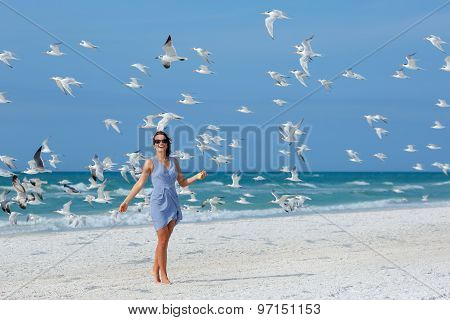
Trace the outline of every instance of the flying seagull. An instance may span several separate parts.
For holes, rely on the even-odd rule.
[[[276,9],[273,10],[260,13],[268,16],[266,17],[265,21],[265,25],[270,37],[273,39],[274,39],[273,29],[273,25],[276,19],[290,19],[280,10],[274,10]]]
[[[160,55],[155,59],[160,59],[164,68],[169,69],[171,65],[172,62],[177,61],[184,61],[188,59],[184,57],[179,57],[176,52],[175,48],[172,43],[172,39],[170,35],[169,35],[163,47],[164,53],[164,55]]]

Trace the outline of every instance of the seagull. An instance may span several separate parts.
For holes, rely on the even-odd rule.
[[[128,87],[134,89],[141,88],[144,86],[138,83],[138,79],[134,77],[130,77],[130,82],[128,83],[123,84]]]
[[[292,142],[297,142],[297,136],[296,138],[297,133],[302,132],[300,129],[304,119],[301,119],[298,123],[294,125],[291,121],[289,121],[283,124],[279,127],[279,131],[282,140],[290,144],[294,143]]]
[[[400,79],[404,79],[411,78],[405,74],[403,70],[403,68],[400,69],[396,71],[395,72],[393,76],[392,74],[392,77]]]
[[[58,157],[59,156],[55,154],[51,154],[51,160],[50,158],[49,163],[53,168],[57,168],[56,165],[56,164],[61,163],[61,162]]]
[[[81,87],[82,83],[78,81],[71,77],[67,77],[63,78],[54,76],[49,79],[56,81],[55,82],[58,87],[64,94],[69,95],[73,97],[72,89],[71,89],[70,85],[76,85],[77,87]]]
[[[189,202],[197,202],[198,200],[196,198],[196,194],[195,192],[191,192],[190,195],[190,199],[186,200]]]
[[[255,177],[253,177],[253,180],[257,181],[261,181],[265,180],[265,178],[259,175]]]
[[[216,206],[220,204],[221,205],[225,204],[224,200],[223,202],[222,199],[223,197],[214,196],[214,197],[206,199],[202,204],[201,206],[202,208],[206,206],[208,203],[210,206],[210,210],[208,211],[212,212],[217,210],[217,208]]]
[[[183,117],[173,113],[161,113],[157,115],[157,117],[161,117],[161,120],[158,122],[156,131],[163,131],[164,129],[168,124],[171,120],[179,120],[184,119]]]
[[[348,156],[350,161],[358,163],[361,163],[362,161],[359,157],[359,156],[358,152],[355,151],[350,149],[346,149],[348,150],[345,150]]]
[[[149,67],[144,65],[140,63],[134,63],[136,64],[132,64],[131,66],[137,69],[143,73],[148,76],[150,76],[147,71],[146,69],[149,69]]]
[[[440,70],[448,72],[450,72],[450,56],[447,56],[444,61],[445,61],[445,63],[440,69]]]
[[[216,162],[217,166],[220,166],[220,164],[227,164],[231,163],[232,157],[230,156],[220,155],[220,154],[217,156],[213,156],[212,155],[211,160]]]
[[[389,131],[387,131],[387,130],[383,128],[377,128],[379,127],[375,128],[374,129],[376,133],[380,140],[381,139],[383,138],[383,137],[389,133]]]
[[[253,111],[252,111],[246,106],[242,106],[236,110],[239,112],[244,113],[253,113]]]
[[[446,42],[442,40],[441,39],[440,37],[433,35],[432,35],[425,37],[424,40],[428,40],[432,45],[442,52],[445,52],[443,48],[442,49],[442,44],[446,44]]]
[[[371,128],[373,126],[373,122],[377,122],[377,120],[375,116],[376,115],[364,115],[364,117]]]
[[[329,80],[319,79],[318,82],[320,82],[323,87],[327,90],[330,90],[331,89],[331,85],[333,82]]]
[[[12,52],[4,50],[1,54],[0,52],[0,61],[7,65],[8,67],[13,68],[11,64],[10,65],[10,60],[18,60],[14,55]]]
[[[287,211],[285,208],[286,206],[286,201],[290,198],[295,196],[293,195],[286,195],[278,196],[273,189],[271,192],[271,194],[274,196],[275,200],[271,200],[270,203],[273,203],[278,205],[282,208]]]
[[[13,101],[11,101],[7,99],[6,100],[5,93],[6,92],[0,92],[0,104],[12,103],[11,102]]]
[[[366,80],[364,79],[366,78],[361,75],[352,71],[351,67],[350,69],[345,70],[345,72],[341,75],[344,77],[350,78],[358,80]]]
[[[289,156],[290,155],[290,151],[286,150],[279,150],[279,152],[283,154],[285,156]]]
[[[373,116],[375,121],[382,121],[387,124],[388,123],[387,120],[389,119],[381,115],[377,114]]]
[[[90,206],[93,206],[92,202],[93,202],[95,198],[93,195],[89,195],[88,193],[83,201],[86,202],[88,202]]]
[[[422,202],[428,202],[429,195],[427,194],[428,195],[423,195],[421,199]]]
[[[16,169],[15,163],[13,162],[17,160],[9,156],[5,155],[0,155],[0,162],[4,163],[8,168],[12,169]]]
[[[297,153],[304,162],[305,160],[303,156],[303,154],[305,151],[309,151],[311,150],[306,144],[302,144],[300,147],[296,147],[297,151]]]
[[[81,40],[80,45],[80,46],[90,49],[96,49],[99,47],[90,42],[85,40]]]
[[[450,105],[445,101],[447,100],[442,99],[438,99],[438,103],[437,101],[436,106],[440,107],[441,108],[446,108],[450,107]]]
[[[106,191],[104,190],[106,186],[106,181],[108,180],[105,180],[99,187],[97,190],[97,199],[96,197],[93,201],[97,203],[109,203],[112,202],[108,199]]]
[[[233,184],[228,184],[227,186],[234,188],[242,188],[242,187],[239,183],[242,177],[242,175],[239,175],[238,172],[236,172],[231,175],[232,183]]]
[[[291,175],[292,176],[284,179],[287,180],[294,182],[304,182],[298,177],[298,173],[295,167],[294,168],[290,170]]]
[[[267,73],[269,74],[272,79],[276,81],[275,85],[283,87],[290,85],[286,80],[287,76],[286,76],[274,71],[268,71]]]
[[[0,168],[0,177],[6,177],[6,178],[14,176],[14,173],[4,169]]]
[[[29,222],[34,222],[35,225],[40,219],[40,217],[34,214],[28,214],[26,218],[26,222],[28,223]]]
[[[423,171],[424,169],[421,163],[416,163],[412,168],[418,171]]]
[[[122,123],[120,121],[113,119],[106,119],[103,121],[108,131],[111,126],[117,133],[121,133],[119,128],[118,125],[118,124]]]
[[[22,214],[18,212],[10,212],[12,213],[8,213],[9,217],[8,221],[11,226],[16,225],[17,225],[17,216]]]
[[[406,152],[412,153],[418,151],[413,147],[415,146],[410,144],[403,150]]]
[[[299,82],[305,87],[307,87],[307,85],[305,81],[305,78],[309,77],[307,76],[309,75],[305,72],[304,72],[297,70],[291,70],[290,73],[294,74],[294,75]]]
[[[46,138],[42,143],[42,148],[41,152],[44,153],[50,153],[52,152],[48,144],[48,138]]]
[[[147,115],[144,119],[143,117],[144,125],[141,125],[140,128],[156,128],[157,126],[157,125],[153,123],[153,119],[157,118],[159,116],[157,115]]]
[[[442,148],[435,144],[428,144],[426,147],[431,150],[438,150]]]
[[[201,74],[209,75],[210,74],[216,74],[212,71],[211,71],[207,65],[200,65],[199,69],[192,70],[195,72]]]
[[[103,171],[104,171],[103,163],[99,160],[99,158],[97,154],[95,154],[92,160],[94,163],[94,165],[89,165],[88,167],[90,171],[92,177],[95,181],[98,179],[101,181],[105,180],[104,179]]]
[[[300,46],[293,46],[298,49],[296,53],[302,55],[311,59],[312,58],[317,57],[321,57],[322,55],[318,53],[314,52],[311,46],[311,42],[314,37],[314,35],[311,35],[311,36],[303,41]]]
[[[163,47],[164,53],[164,55],[160,55],[156,58],[161,60],[163,67],[167,69],[170,68],[171,63],[175,61],[183,61],[187,60],[187,58],[178,56],[172,42],[171,36],[169,35]]]
[[[417,66],[416,62],[417,60],[412,57],[416,54],[414,53],[412,54],[408,54],[410,55],[406,56],[407,62],[408,63],[402,64],[402,67],[413,70],[424,70],[424,69]]]
[[[38,150],[34,153],[33,160],[28,161],[29,168],[27,170],[23,171],[23,173],[28,174],[34,174],[50,172],[52,171],[45,169],[43,159],[42,161],[41,154],[42,146],[40,146]]]
[[[69,216],[71,213],[70,208],[71,210],[72,200],[71,200],[64,204],[62,208],[55,211],[53,212],[61,214],[65,216]]]
[[[240,197],[238,201],[237,199],[235,202],[241,204],[251,204],[251,202],[250,202],[244,197]]]
[[[211,124],[207,126],[207,129],[217,131],[221,130],[219,129],[221,128],[215,125]]]
[[[377,153],[373,155],[375,157],[382,161],[383,161],[388,157],[383,153]]]
[[[307,76],[310,76],[309,70],[309,66],[308,64],[311,60],[312,62],[312,58],[306,55],[303,55],[299,60],[300,65]]]
[[[205,150],[211,150],[215,152],[218,152],[218,150],[211,146],[201,141],[197,138],[194,139],[199,143],[196,146],[203,154]]]
[[[267,17],[265,20],[265,25],[269,34],[272,39],[274,39],[273,28],[273,24],[275,20],[280,19],[290,19],[280,10],[274,10],[276,9],[273,10],[260,13],[268,16]]]
[[[233,148],[241,148],[240,144],[239,146],[239,141],[238,139],[234,139],[233,137],[232,141],[233,142],[228,145],[229,146]]]
[[[207,63],[209,63],[214,62],[209,59],[209,58],[211,54],[212,53],[204,49],[200,48],[192,48],[192,50],[196,51],[198,55],[204,59]]]
[[[69,194],[77,194],[81,192],[75,188],[74,187],[67,184],[65,184],[63,185],[64,191],[65,192]]]
[[[184,105],[189,105],[198,104],[202,102],[197,101],[189,94],[185,93],[181,93],[181,96],[185,98],[182,100],[178,100],[177,103],[186,104]]]
[[[62,52],[61,53],[59,45],[60,46],[62,43],[60,42],[58,43],[50,44],[50,46],[51,50],[45,52],[45,54],[53,56],[61,56],[66,54]]]
[[[283,105],[287,103],[287,101],[280,99],[273,99],[272,101],[278,106],[282,107]]]
[[[443,129],[446,127],[443,125],[438,121],[434,121],[434,125],[430,128],[435,129]]]
[[[13,175],[12,178],[12,183],[13,187],[17,193],[16,200],[19,205],[21,209],[26,209],[27,205],[28,198],[27,196],[25,187],[21,184],[19,179],[17,175]]]

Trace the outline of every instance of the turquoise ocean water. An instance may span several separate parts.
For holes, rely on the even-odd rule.
[[[382,208],[432,207],[450,205],[450,178],[441,173],[349,173],[323,172],[298,175],[304,183],[295,183],[285,179],[291,174],[279,172],[272,173],[242,173],[241,188],[235,189],[226,185],[231,184],[231,173],[210,173],[204,181],[197,182],[190,186],[190,190],[196,192],[199,201],[195,203],[187,202],[189,195],[179,195],[181,204],[198,205],[207,198],[214,196],[222,196],[225,203],[217,212],[212,213],[208,211],[208,206],[197,211],[183,211],[183,222],[192,222],[246,218],[250,217],[259,218],[278,216],[326,213],[360,210],[369,211]],[[108,179],[106,189],[114,200],[109,204],[101,204],[95,203],[91,206],[83,200],[88,193],[96,196],[96,189],[87,190],[89,172],[54,172],[50,174],[41,174],[33,176],[49,182],[43,186],[44,194],[44,203],[40,205],[29,205],[24,211],[13,203],[12,210],[20,213],[17,226],[9,226],[8,215],[0,212],[0,234],[6,234],[45,231],[56,231],[74,229],[64,217],[54,212],[69,200],[73,201],[71,212],[86,216],[86,224],[75,229],[106,227],[114,224],[118,227],[130,225],[151,225],[149,209],[145,208],[139,211],[137,207],[131,205],[128,212],[114,221],[108,212],[118,207],[132,187],[132,183],[127,183],[118,172],[106,172],[104,177]],[[307,207],[287,214],[278,206],[269,202],[273,199],[271,189],[280,194],[303,194],[313,199],[307,202]],[[67,178],[81,193],[77,195],[68,195],[57,182]],[[10,178],[0,177],[0,189],[11,189],[10,197],[17,195],[12,188]],[[234,202],[244,193],[249,193],[255,196],[247,199],[251,204],[244,205]],[[37,215],[41,218],[36,222],[26,222],[26,216],[30,213]],[[149,195],[152,189],[149,181],[144,191]],[[252,180],[258,175],[265,177],[263,181]],[[429,195],[429,202],[422,202],[423,195]],[[134,204],[141,202],[145,199],[135,199]]]

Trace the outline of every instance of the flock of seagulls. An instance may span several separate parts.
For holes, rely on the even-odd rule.
[[[18,216],[22,213],[11,210],[15,205],[24,210],[30,205],[40,205],[44,199],[44,187],[48,182],[38,178],[28,179],[28,175],[36,175],[42,173],[51,173],[46,163],[55,170],[61,162],[57,154],[52,151],[46,138],[28,162],[28,168],[21,172],[26,175],[20,180],[15,163],[16,159],[7,155],[0,155],[0,162],[8,169],[0,168],[0,176],[10,178],[12,187],[17,192],[15,197],[9,198],[10,190],[4,190],[0,195],[0,202],[2,210],[9,215],[9,224],[16,225]],[[98,191],[96,196],[82,192],[68,180],[59,181],[60,188],[71,196],[84,195],[83,201],[91,206],[111,203],[110,191],[106,190],[108,181],[103,174],[107,171],[118,170],[125,181],[129,183],[138,179],[142,172],[141,163],[144,157],[140,150],[125,154],[128,159],[119,169],[109,156],[101,160],[97,154],[92,159],[92,163],[86,166],[89,173],[89,185],[86,189]],[[219,133],[220,127],[211,123],[207,128],[209,131],[199,135],[195,139],[196,146],[201,153],[214,153],[209,158],[218,166],[230,164],[233,160],[233,156],[222,153],[218,149],[228,146],[234,149],[241,148],[240,139],[234,138],[227,145]],[[312,49],[313,34],[300,43],[294,45],[295,54],[299,56],[299,66],[289,71],[302,87],[308,87],[308,81],[311,76],[309,64],[315,59],[323,56]],[[271,193],[274,198],[270,203],[278,205],[287,213],[304,207],[305,202],[313,199],[299,194],[286,194],[279,196],[274,189]],[[140,128],[163,131],[171,121],[183,119],[183,116],[170,112],[146,115]],[[299,137],[305,133],[301,128],[303,119],[296,123],[288,121],[279,126],[280,140],[289,145],[299,142]],[[156,57],[165,69],[171,68],[174,63],[186,61],[187,57],[179,56],[169,35],[163,45],[163,54]],[[82,88],[83,83],[71,76],[54,76],[49,79],[54,81],[57,87],[63,94],[74,97],[74,89]],[[382,115],[377,114],[363,116],[380,141],[388,135],[389,131],[378,124],[388,124],[388,119]],[[65,217],[70,225],[75,227],[86,224],[87,217],[73,213],[70,208],[74,200],[70,200],[54,212]],[[398,79],[408,79],[412,76],[406,74],[404,70],[425,71],[418,63],[415,52],[406,56],[406,60],[392,76]],[[207,76],[216,74],[210,68],[212,53],[204,48],[194,47],[192,49],[204,62],[192,72]],[[270,37],[274,40],[274,23],[278,20],[286,20],[290,19],[283,11],[277,9],[260,13],[266,15],[265,26]],[[214,196],[200,202],[200,206],[188,205],[182,207],[187,210],[197,210],[209,206],[211,212],[217,211],[217,207],[225,204],[224,197]],[[289,82],[290,76],[273,70],[267,72],[276,87],[287,87],[293,85]],[[11,69],[18,58],[10,51],[4,50],[0,55],[0,62]],[[447,43],[435,34],[424,38],[442,53],[446,53],[443,46]],[[291,175],[284,179],[294,183],[302,183],[296,168],[282,167],[280,171]],[[66,54],[61,49],[62,43],[53,43],[44,54],[54,57],[62,57]],[[108,118],[103,121],[107,130],[111,129],[121,135],[120,120]],[[202,104],[189,93],[181,93],[182,99],[175,102],[185,105]],[[235,189],[243,188],[240,182],[243,175],[239,172],[234,172],[231,176],[231,183],[227,187]],[[366,81],[366,77],[349,68],[340,75],[345,78]],[[136,77],[129,77],[130,81],[122,84],[133,90],[138,90],[144,87]],[[346,149],[346,154],[351,162],[362,163],[363,161],[356,150]],[[189,203],[199,202],[194,191],[178,187],[178,193],[190,196]],[[135,63],[130,66],[146,76],[150,76],[150,68],[142,63]],[[175,150],[172,155],[183,162],[195,157],[181,150]],[[242,205],[250,205],[253,194],[243,193],[235,202]],[[305,161],[304,153],[311,150],[305,143],[296,147],[296,152],[300,160]],[[136,205],[139,211],[148,207],[148,196],[142,192],[136,196],[145,200]],[[80,46],[89,50],[99,50],[98,46],[87,40],[81,40]],[[333,81],[326,79],[318,79],[319,84],[327,91],[331,91]],[[446,163],[435,162],[431,165],[440,169],[447,175],[450,165]],[[446,56],[441,71],[450,72],[450,56]],[[240,106],[236,111],[245,114],[253,113],[249,106]],[[445,125],[436,119],[431,128],[437,130],[445,129]],[[289,102],[275,97],[272,102],[280,108]],[[445,99],[439,98],[436,106],[440,108],[450,108]],[[34,214],[29,214],[25,221],[35,223],[41,218]],[[4,92],[0,92],[0,104],[11,103]],[[388,159],[386,154],[379,152],[372,155],[381,161]],[[418,152],[413,144],[408,144],[404,151],[410,153]],[[110,210],[111,220],[118,221],[118,210]],[[418,171],[424,171],[422,163],[416,163],[412,168]],[[431,143],[426,146],[429,150],[438,150],[442,148]],[[289,150],[279,150],[285,157],[291,156]],[[260,175],[252,179],[255,181],[265,181],[265,177]],[[43,158],[43,154],[48,154],[47,159]]]

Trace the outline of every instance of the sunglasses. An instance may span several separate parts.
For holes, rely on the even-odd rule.
[[[154,139],[153,142],[155,144],[163,143],[166,144],[168,143],[168,139],[164,139],[160,140],[158,139]]]

